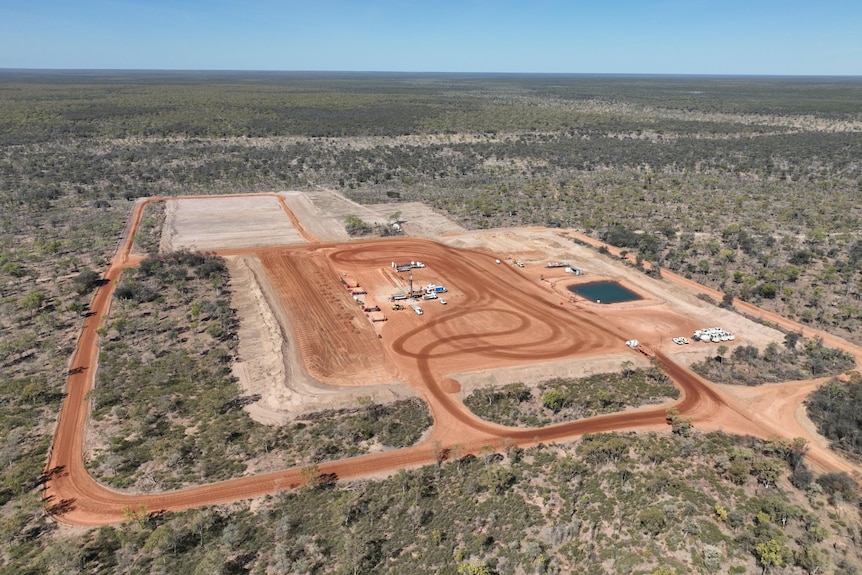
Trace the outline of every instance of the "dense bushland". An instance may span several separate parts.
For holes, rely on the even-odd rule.
[[[851,382],[832,381],[821,387],[806,400],[808,414],[818,427],[819,432],[830,440],[834,448],[844,451],[856,460],[862,460],[862,379],[857,372]]]
[[[784,573],[855,573],[859,565],[859,524],[847,520],[855,514],[854,492],[846,492],[848,478],[840,474],[823,475],[799,490],[787,483],[793,468],[804,469],[804,444],[696,433],[688,437],[650,434],[607,434],[587,436],[575,444],[495,451],[454,459],[440,465],[402,471],[387,479],[335,485],[325,483],[265,499],[252,508],[239,503],[147,518],[146,510],[131,509],[126,525],[92,530],[76,538],[57,537],[50,552],[33,555],[34,542],[16,538],[9,549],[12,559],[0,571],[21,574],[59,571],[97,573],[498,573],[745,573],[782,568]]]
[[[859,528],[846,477],[829,475],[816,480],[804,468],[782,469],[783,455],[730,441],[723,457],[702,437],[661,438],[646,446],[626,436],[592,438],[580,447],[510,453],[500,462],[469,459],[438,469],[411,470],[389,480],[285,495],[253,511],[243,506],[201,510],[65,537],[45,515],[38,487],[75,340],[131,207],[130,199],[147,196],[333,187],[361,202],[424,201],[471,228],[527,224],[571,226],[617,242],[653,263],[814,326],[862,342],[862,203],[861,83],[856,79],[672,78],[288,74],[45,72],[2,71],[0,75],[0,430],[0,573],[91,572],[334,572],[495,570],[625,572],[743,572],[786,565],[785,571],[851,573],[858,569]],[[236,473],[247,444],[275,453],[278,441],[292,464],[333,456],[379,416],[371,407],[320,419],[335,430],[286,429],[283,433],[312,440],[286,449],[287,440],[250,431],[225,368],[232,354],[228,296],[209,278],[199,299],[177,306],[185,313],[201,302],[199,323],[173,321],[152,287],[165,284],[171,296],[185,297],[179,285],[198,282],[197,269],[187,265],[187,278],[129,275],[107,330],[105,351],[120,357],[132,345],[129,362],[114,365],[131,378],[160,383],[144,392],[153,400],[116,455],[99,455],[93,465],[117,483],[153,488],[154,470],[147,465],[141,433],[151,433],[178,455],[230,451],[212,470],[181,464],[182,476],[157,476],[163,486]],[[409,442],[419,429],[397,427],[420,419],[421,406],[410,406],[364,444]],[[171,436],[194,419],[228,422],[201,427],[192,443],[180,445]],[[182,376],[210,380],[213,395],[196,404]],[[158,215],[151,211],[138,247],[154,252]],[[786,473],[809,497],[778,505],[769,496],[794,497],[783,478]],[[105,409],[104,422],[131,409],[122,399]],[[241,446],[220,424],[248,435]],[[134,476],[119,480],[124,464]],[[575,472],[549,472],[572,464]]]

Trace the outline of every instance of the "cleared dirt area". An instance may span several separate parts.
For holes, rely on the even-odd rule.
[[[391,225],[395,221],[391,215],[399,213],[397,220],[402,227],[405,235],[416,237],[436,238],[443,235],[465,233],[466,230],[424,204],[416,202],[403,202],[368,205],[358,204],[330,190],[322,190],[292,196],[297,198],[306,198],[314,208],[309,209],[299,206],[304,212],[296,212],[299,219],[304,222],[307,215],[323,224],[328,221],[331,227],[340,226],[343,236],[337,237],[323,233],[317,234],[320,238],[335,241],[343,241],[349,239],[343,228],[344,218],[349,215],[354,215],[370,224]],[[295,205],[292,200],[287,200],[292,210],[301,201],[297,199]],[[310,229],[319,229],[311,225]]]
[[[337,275],[328,264],[325,251],[318,248],[296,249],[264,252],[259,255],[275,292],[290,318],[296,342],[310,374],[323,383],[345,386],[389,383],[394,380],[394,372],[389,366],[375,331],[347,290],[341,286]]]
[[[427,205],[417,202],[378,204],[369,207],[378,214],[388,219],[392,214],[399,213],[398,221],[402,227],[405,234],[409,236],[435,238],[446,235],[465,233],[467,230],[440,214],[434,211]]]
[[[650,352],[683,393],[674,405],[698,427],[764,437],[813,437],[809,427],[797,421],[798,405],[818,382],[801,382],[763,388],[761,395],[712,384],[685,367],[692,355],[717,348],[709,344],[674,345],[669,339],[703,327],[720,326],[737,334],[734,344],[782,341],[782,334],[695,298],[697,291],[721,300],[721,295],[670,273],[658,282],[617,260],[580,246],[552,230],[532,229],[480,232],[443,237],[445,243],[412,237],[323,244],[325,217],[306,225],[288,206],[283,196],[262,195],[259,206],[279,206],[290,242],[239,247],[229,242],[252,242],[256,219],[231,218],[219,207],[226,237],[208,239],[221,255],[230,256],[234,301],[242,316],[239,374],[244,374],[246,388],[262,395],[257,416],[277,423],[280,414],[330,401],[337,403],[371,393],[400,394],[407,386],[427,402],[435,422],[428,439],[414,447],[319,465],[320,472],[347,479],[440,461],[455,445],[467,452],[572,439],[585,433],[633,429],[667,429],[665,406],[651,407],[534,429],[508,428],[478,420],[460,401],[465,387],[561,375],[578,375],[620,367],[625,360],[642,365]],[[152,510],[176,510],[243,499],[297,487],[305,481],[299,468],[257,475],[181,491],[141,495],[118,494],[93,481],[83,464],[83,438],[98,353],[96,332],[109,308],[115,281],[124,267],[138,263],[128,255],[144,203],[139,203],[125,244],[105,274],[109,282],[98,289],[76,350],[44,483],[46,503],[63,522],[92,525],[123,521],[123,506],[145,505]],[[545,259],[569,260],[592,278],[611,278],[635,288],[644,300],[605,306],[570,296],[564,286],[576,279],[557,268],[547,269]],[[388,296],[405,291],[412,285],[415,290],[430,283],[446,286],[445,305],[438,299],[417,301],[424,313],[392,309]],[[832,453],[815,437],[807,458],[815,467],[858,473],[859,467]],[[355,205],[330,193],[318,195],[323,202],[292,199],[310,213],[328,205],[348,209]],[[862,351],[840,339],[805,328],[806,336],[818,335],[862,359]],[[797,330],[802,327],[746,304],[745,310]],[[400,274],[391,264],[416,261],[425,265]],[[625,347],[622,342],[635,337],[646,345],[645,354]],[[203,207],[221,200],[179,200],[176,207],[200,201]],[[516,258],[525,262],[524,268],[512,264]],[[307,393],[309,404],[295,399]]]
[[[234,196],[221,198],[179,199],[166,201],[165,220],[160,248],[162,253],[183,249],[207,252],[229,249],[306,243],[304,237],[292,224],[288,214],[283,210],[277,196]]]
[[[699,354],[698,359],[717,348],[717,344],[694,343],[686,346],[677,346],[671,339],[678,336],[691,337],[694,330],[706,327],[720,326],[736,335],[733,345],[749,344],[761,347],[773,342],[783,342],[784,334],[777,330],[747,319],[739,314],[723,309],[697,298],[695,292],[672,281],[654,279],[633,267],[624,264],[620,258],[603,255],[594,250],[578,244],[559,231],[533,228],[515,228],[471,233],[440,239],[448,245],[484,249],[501,260],[501,265],[512,267],[515,260],[524,263],[524,268],[515,268],[557,295],[560,301],[574,300],[583,308],[608,317],[623,318],[624,329],[619,334],[623,341],[634,338],[665,351],[673,356]],[[601,280],[618,281],[641,296],[642,300],[608,305],[591,302],[570,293],[566,286]],[[575,276],[561,268],[548,268],[546,263],[567,261],[584,272],[583,276]],[[667,313],[670,309],[678,316],[669,322]]]
[[[326,205],[338,203],[334,200],[326,200],[331,194],[324,192],[303,193],[295,192],[283,192],[279,194],[284,200],[286,204],[309,233],[323,241],[340,242],[347,241],[351,238],[344,228],[344,215],[334,212],[326,211]]]
[[[381,213],[372,207],[354,202],[330,190],[320,190],[306,193],[307,197],[316,208],[336,221],[343,223],[346,216],[353,215],[370,224],[385,224],[389,222],[388,215]]]

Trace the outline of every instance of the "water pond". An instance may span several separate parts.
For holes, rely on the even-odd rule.
[[[623,286],[619,283],[614,281],[598,281],[584,284],[572,285],[566,288],[571,292],[591,301],[603,304],[609,304],[640,300],[644,298]]]

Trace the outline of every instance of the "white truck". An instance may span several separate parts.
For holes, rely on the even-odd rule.
[[[418,315],[423,315],[424,312],[423,311],[419,305],[415,304],[414,304],[411,306],[414,312]]]

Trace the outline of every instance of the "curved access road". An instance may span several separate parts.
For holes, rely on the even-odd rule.
[[[329,244],[315,243],[315,237],[302,233],[312,245],[283,248],[250,249],[246,252],[271,253],[288,249],[293,256],[318,252],[326,258],[309,258],[320,263],[319,274],[333,276],[334,267],[360,270],[386,268],[395,257],[420,258],[459,288],[464,306],[439,306],[421,319],[405,312],[388,322],[380,342],[398,373],[428,404],[435,422],[429,438],[418,446],[321,464],[318,472],[343,479],[367,476],[442,461],[450,454],[475,452],[488,445],[495,448],[567,440],[588,433],[622,430],[666,428],[666,405],[591,418],[538,429],[507,428],[478,419],[467,410],[459,398],[460,386],[448,376],[460,371],[617,352],[626,326],[624,317],[606,317],[594,309],[563,302],[510,266],[498,266],[486,252],[451,248],[426,240],[405,239]],[[144,506],[151,512],[173,511],[261,496],[301,486],[306,481],[301,468],[250,476],[171,492],[140,494],[119,493],[95,481],[84,466],[83,439],[89,413],[88,393],[92,388],[98,363],[97,330],[109,308],[115,284],[124,268],[137,264],[131,253],[132,241],[145,204],[163,198],[151,198],[136,205],[125,240],[104,276],[109,281],[96,292],[74,355],[50,456],[43,476],[44,496],[48,511],[59,520],[71,524],[94,526],[125,521],[124,509]],[[789,436],[779,422],[771,421],[658,351],[655,358],[683,393],[675,404],[681,416],[691,418],[696,425],[763,437]],[[855,470],[849,463],[814,445],[808,458],[826,469]],[[284,258],[273,258],[267,271],[278,279]],[[345,324],[332,321],[328,329],[342,330]],[[295,218],[285,204],[281,204],[293,223]]]

